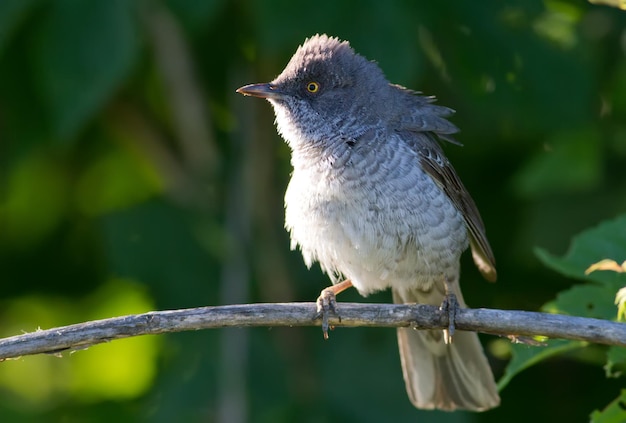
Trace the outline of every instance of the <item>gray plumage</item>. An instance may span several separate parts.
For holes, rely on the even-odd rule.
[[[362,295],[391,287],[395,303],[421,303],[440,305],[445,295],[446,279],[464,307],[459,285],[460,255],[470,244],[476,265],[488,280],[496,279],[495,263],[478,210],[439,146],[438,139],[455,142],[451,135],[458,129],[446,119],[453,110],[433,104],[433,99],[388,82],[377,65],[354,53],[348,43],[321,34],[307,39],[296,52],[282,73],[271,83],[242,87],[239,92],[268,99],[275,109],[277,129],[291,148],[293,172],[285,197],[286,218],[285,225],[291,236],[292,248],[300,248],[307,267],[317,261],[335,283],[346,277]],[[413,404],[420,408],[485,410],[497,406],[499,399],[491,371],[475,333],[456,331],[453,344],[444,344],[442,331],[420,331],[402,328],[398,332],[401,360],[408,393]]]

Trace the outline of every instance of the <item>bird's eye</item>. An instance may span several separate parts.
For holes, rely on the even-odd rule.
[[[320,87],[319,83],[315,82],[308,82],[306,86],[308,92],[312,93],[316,93],[318,92]]]

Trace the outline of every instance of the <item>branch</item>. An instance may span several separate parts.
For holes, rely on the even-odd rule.
[[[41,353],[59,353],[66,350],[81,349],[100,343],[135,336],[214,328],[254,326],[320,326],[321,322],[315,319],[316,303],[264,303],[208,307],[152,312],[93,321],[56,328],[0,339],[0,360]],[[482,309],[460,309],[455,317],[455,329],[507,336],[533,336],[537,335],[611,345],[626,346],[626,324],[596,319],[535,312]],[[329,319],[331,325],[346,327],[413,327],[417,329],[443,329],[448,327],[447,314],[440,311],[439,307],[419,304],[412,305],[384,304],[340,303],[341,322],[335,316]]]

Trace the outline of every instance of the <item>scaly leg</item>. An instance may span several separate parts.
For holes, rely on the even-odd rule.
[[[336,316],[340,321],[341,319],[337,311],[336,295],[353,286],[351,281],[348,279],[326,288],[322,290],[317,300],[317,312],[316,319],[322,318],[322,327],[324,339],[328,339],[328,331],[330,327],[328,321],[330,312],[331,313]]]
[[[448,318],[448,328],[444,329],[444,340],[445,344],[451,344],[453,340],[453,336],[455,331],[455,321],[456,315],[460,307],[457,299],[455,294],[451,288],[450,281],[446,278],[444,278],[445,296],[440,307],[441,312],[447,314]]]

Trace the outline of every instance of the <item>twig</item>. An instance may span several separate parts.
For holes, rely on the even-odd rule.
[[[253,326],[319,326],[321,321],[313,319],[316,314],[316,303],[265,303],[193,308],[189,309],[151,312],[93,321],[56,328],[0,339],[0,360],[41,353],[58,353],[66,350],[81,349],[100,343],[134,336],[213,328]],[[533,312],[486,309],[461,309],[456,316],[455,326],[457,330],[466,330],[505,336],[533,336],[538,335],[612,345],[626,346],[626,324],[596,319]],[[364,304],[340,303],[341,322],[333,316],[329,319],[332,326],[355,327],[413,327],[417,329],[443,329],[448,326],[447,313],[441,313],[438,307],[424,305]]]

